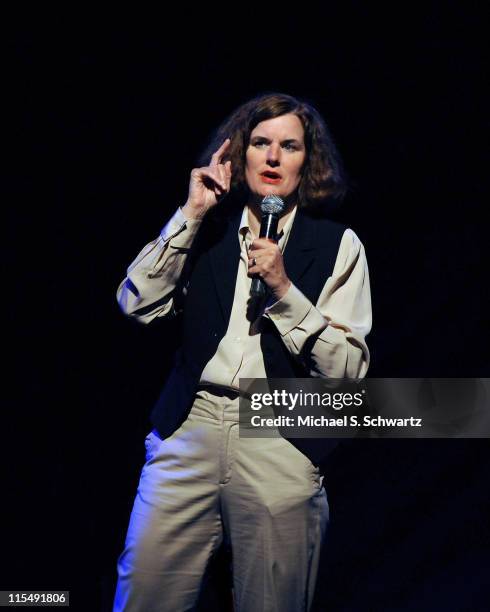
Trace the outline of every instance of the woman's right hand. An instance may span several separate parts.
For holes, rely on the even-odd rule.
[[[230,190],[231,178],[232,174],[231,167],[231,160],[222,165],[221,160],[231,141],[228,137],[216,152],[212,156],[209,167],[195,168],[191,172],[188,197],[187,201],[182,210],[188,218],[202,218],[210,208],[214,207]]]

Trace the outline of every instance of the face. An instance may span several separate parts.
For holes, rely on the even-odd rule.
[[[286,114],[281,116],[260,122],[251,132],[249,145],[246,152],[246,160],[245,175],[250,191],[256,196],[264,197],[270,194],[275,194],[284,198],[296,191],[301,179],[301,172],[306,156],[304,141],[304,129],[300,119],[295,114]]]

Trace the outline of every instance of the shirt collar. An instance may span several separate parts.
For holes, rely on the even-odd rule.
[[[278,241],[282,242],[284,239],[284,243],[287,242],[294,220],[296,214],[297,208],[296,204],[293,209],[284,226],[278,236]],[[239,234],[245,237],[246,233],[250,229],[249,222],[249,209],[248,205],[245,205],[243,210],[239,228]]]

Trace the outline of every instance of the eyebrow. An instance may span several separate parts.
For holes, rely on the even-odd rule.
[[[295,143],[299,145],[303,144],[299,141],[299,140],[291,138],[292,139],[286,139],[281,142],[281,144],[291,143]],[[270,142],[270,139],[265,136],[255,135],[257,136],[252,137],[251,141],[252,140],[259,139],[262,139]]]

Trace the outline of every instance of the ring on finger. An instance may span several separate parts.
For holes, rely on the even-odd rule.
[[[256,263],[256,259],[254,256],[252,259],[252,265],[255,266],[256,266],[257,262]]]

